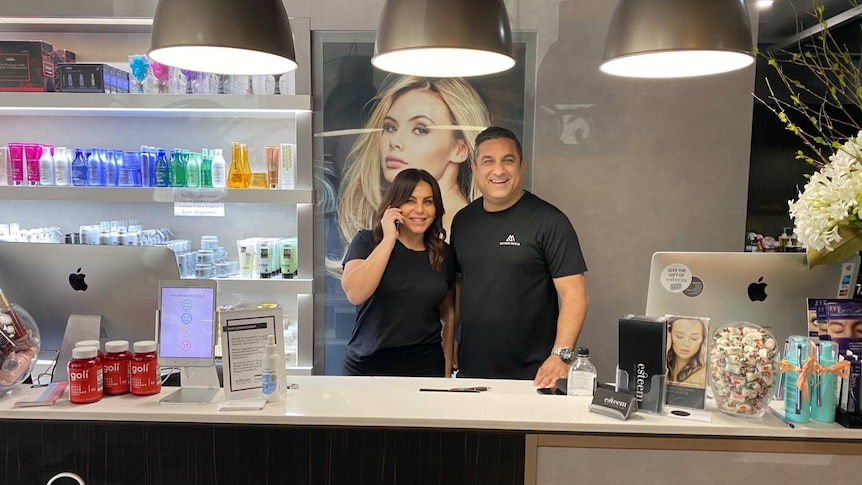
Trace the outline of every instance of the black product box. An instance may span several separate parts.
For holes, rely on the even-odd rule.
[[[76,58],[74,52],[63,49],[54,50],[52,44],[42,41],[0,41],[0,92],[55,92],[55,85],[56,65],[65,62],[74,62]]]
[[[75,93],[129,93],[129,80],[128,73],[106,64],[94,63],[65,63],[58,66],[59,91]]]
[[[628,315],[619,319],[619,334],[618,365],[616,371],[616,391],[629,393],[635,396],[639,410],[652,413],[660,413],[664,410],[667,370],[666,354],[667,338],[667,330],[665,318]]]

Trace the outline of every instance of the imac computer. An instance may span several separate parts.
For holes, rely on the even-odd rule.
[[[652,257],[646,308],[646,315],[659,316],[667,314],[710,318],[711,331],[727,323],[743,321],[757,324],[770,330],[778,342],[782,342],[790,335],[808,335],[808,298],[853,298],[861,257],[855,255],[843,263],[830,264],[808,268],[805,253],[688,252],[657,252]]]
[[[80,245],[5,242],[0,244],[0,285],[10,301],[23,307],[33,316],[39,328],[41,339],[41,359],[53,360],[59,355],[54,373],[54,381],[65,380],[65,367],[75,341],[88,339],[137,341],[142,340],[155,340],[156,315],[159,299],[159,281],[180,279],[174,251],[166,247]],[[88,331],[74,332],[72,322],[80,316]]]

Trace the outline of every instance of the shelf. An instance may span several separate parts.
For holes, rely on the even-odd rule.
[[[111,94],[89,93],[17,93],[0,93],[0,115],[37,116],[87,116],[182,117],[231,117],[239,115],[248,118],[280,118],[298,113],[311,111],[312,99],[307,95],[183,95],[161,94]]]
[[[88,17],[90,18],[72,17],[67,18],[61,17],[0,17],[0,32],[51,32],[74,33],[151,33],[153,18]]]
[[[262,294],[271,293],[275,291],[286,294],[313,294],[313,280],[300,278],[285,279],[280,278],[260,279],[236,278],[217,278],[219,292],[232,293],[249,293]]]
[[[9,186],[0,186],[0,200],[34,200],[115,202],[120,203],[128,202],[137,203],[175,203],[175,191],[216,191],[221,189],[190,189],[122,187],[123,188],[103,187]],[[242,189],[227,189],[222,202],[227,203],[291,204],[313,204],[313,194],[311,189],[289,190]]]

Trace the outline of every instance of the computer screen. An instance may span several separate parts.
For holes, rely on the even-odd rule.
[[[809,270],[804,253],[685,252],[657,252],[652,256],[646,310],[646,315],[659,316],[667,314],[710,318],[711,331],[727,323],[745,321],[769,328],[778,342],[782,342],[790,335],[808,335],[807,298],[853,298],[861,258],[857,255],[844,263],[817,266]]]
[[[174,252],[166,247],[112,246],[24,243],[0,243],[0,285],[10,301],[23,307],[34,317],[39,328],[41,340],[40,359],[53,360],[61,346],[68,318],[71,314],[102,315],[101,340],[127,340],[131,343],[141,340],[155,340],[155,319],[158,306],[159,280],[180,279]]]

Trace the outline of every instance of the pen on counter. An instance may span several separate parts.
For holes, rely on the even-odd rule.
[[[768,407],[769,412],[782,422],[791,428],[795,428],[795,425],[787,419],[780,413],[773,408],[772,407]]]
[[[490,390],[490,387],[484,386],[478,386],[476,387],[448,388],[449,389],[441,388],[420,388],[419,391],[422,392],[458,392],[477,393],[485,391]]]

